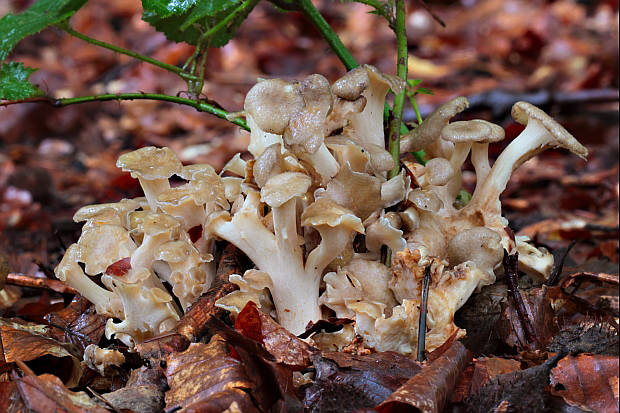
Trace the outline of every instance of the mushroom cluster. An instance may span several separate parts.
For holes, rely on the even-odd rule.
[[[487,153],[488,145],[505,137],[502,128],[482,120],[449,123],[450,118],[468,106],[466,98],[457,98],[437,110],[402,140],[401,152],[425,149],[429,159],[425,165],[405,160],[408,170],[388,180],[387,173],[395,164],[385,147],[383,108],[388,91],[400,92],[402,82],[367,65],[354,69],[331,85],[322,75],[311,75],[301,81],[261,80],[247,94],[243,112],[251,129],[248,160],[235,155],[218,174],[208,165],[182,165],[171,150],[148,147],[122,155],[116,164],[139,180],[146,197],[84,207],[75,214],[75,221],[85,221],[80,240],[69,248],[55,273],[96,305],[97,311],[109,317],[105,333],[131,345],[172,328],[186,309],[208,288],[214,275],[214,240],[223,240],[235,245],[250,258],[256,267],[229,277],[239,288],[216,302],[236,316],[250,300],[294,334],[303,333],[308,325],[330,315],[355,320],[338,332],[313,335],[315,346],[339,350],[361,335],[367,347],[380,351],[392,350],[407,354],[416,351],[422,284],[426,267],[431,268],[426,344],[429,351],[443,344],[450,336],[465,334],[453,324],[454,313],[478,287],[493,283],[504,250],[524,252],[523,268],[545,278],[554,260],[550,254],[506,233],[507,221],[502,217],[499,197],[514,169],[546,147],[562,146],[585,158],[587,151],[567,132],[542,111],[522,101],[513,107],[513,117],[528,127],[503,152],[491,168]],[[470,203],[459,209],[454,202],[461,187],[461,168],[469,153],[479,181]],[[170,187],[170,178],[175,175],[185,181],[182,185]],[[382,259],[387,247],[392,254],[387,266]],[[101,274],[101,285],[89,278]]]

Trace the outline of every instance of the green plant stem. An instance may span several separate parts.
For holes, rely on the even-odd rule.
[[[311,0],[300,0],[299,5],[301,10],[311,21],[314,26],[318,31],[345,66],[347,70],[360,66],[344,45],[338,36],[312,3]]]
[[[417,123],[418,121],[418,127],[423,121],[423,120],[416,101],[415,96],[412,96],[411,101],[412,106],[416,115]]]
[[[152,100],[165,101],[190,106],[201,112],[205,112],[227,120],[249,131],[250,129],[247,124],[243,119],[237,118],[230,120],[228,117],[230,113],[218,107],[202,102],[190,99],[167,95],[150,93],[121,93],[119,94],[103,94],[77,97],[73,98],[64,98],[56,99],[48,97],[43,97],[33,98],[15,101],[6,101],[0,102],[0,107],[23,103],[47,103],[54,107],[62,107],[77,104],[100,101],[148,100]]]
[[[389,133],[389,151],[393,158],[394,162],[394,168],[388,174],[388,179],[396,176],[400,171],[400,140],[403,110],[405,98],[405,89],[395,96],[393,110],[393,119],[390,124]],[[408,59],[407,42],[405,24],[405,0],[396,0],[396,13],[395,30],[397,41],[397,74],[406,84],[407,76],[407,63]]]
[[[74,30],[66,24],[61,24],[56,27],[58,27],[67,33],[75,37],[85,41],[91,44],[111,50],[117,53],[123,54],[148,63],[174,73],[187,80],[197,81],[197,77],[184,71],[183,69],[173,65],[165,63],[133,51],[95,39]]]
[[[246,11],[255,7],[259,0],[247,0],[239,6],[224,18],[206,32],[203,36],[205,39],[210,37],[227,25],[230,21],[237,17],[240,14]]]

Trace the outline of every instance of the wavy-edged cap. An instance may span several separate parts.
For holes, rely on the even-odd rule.
[[[289,123],[291,116],[301,110],[304,106],[304,101],[298,83],[293,83],[280,79],[270,79],[261,81],[251,88],[247,94],[244,104],[244,109],[256,122],[261,129],[267,132],[281,135]]]
[[[261,197],[261,201],[272,207],[279,207],[288,201],[294,198],[302,195],[306,193],[312,182],[310,177],[302,173],[296,172],[284,172],[270,178],[260,191]]]
[[[116,166],[122,168],[122,170],[130,172],[132,177],[141,177],[148,180],[157,179],[166,179],[181,171],[182,165],[175,153],[169,148],[144,147],[134,151],[126,153],[120,156],[117,161]]]
[[[527,102],[519,101],[513,105],[511,113],[514,120],[522,125],[526,125],[530,119],[534,119],[540,122],[550,134],[554,137],[554,141],[551,145],[555,147],[562,147],[569,150],[586,161],[588,150],[571,134],[562,126],[541,109]]]
[[[301,217],[302,222],[302,226],[311,226],[315,228],[324,225],[331,227],[345,227],[364,235],[364,228],[360,218],[355,215],[351,210],[345,208],[328,198],[323,197],[317,200],[305,209]]]
[[[454,143],[488,143],[497,142],[503,140],[505,136],[505,132],[501,126],[492,123],[484,120],[474,119],[476,120],[458,121],[450,123],[441,129],[441,138]]]

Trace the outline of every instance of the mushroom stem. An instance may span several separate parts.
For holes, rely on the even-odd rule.
[[[472,149],[471,160],[475,170],[476,176],[476,188],[481,188],[486,180],[490,172],[491,168],[488,159],[488,143],[473,143]]]
[[[324,185],[338,173],[340,166],[328,149],[326,145],[323,142],[315,153],[301,153],[300,157],[308,160],[312,165],[321,177],[322,184]]]
[[[499,196],[504,190],[513,171],[524,162],[528,160],[540,152],[545,149],[546,145],[553,141],[553,137],[543,125],[538,120],[530,118],[526,127],[521,134],[510,143],[499,156],[480,190],[476,189],[471,201],[465,208],[473,209],[477,209],[481,207],[488,206],[496,213],[501,213],[501,205],[499,200]]]
[[[151,180],[138,176],[138,179],[148,203],[151,211],[156,212],[158,208],[158,195],[171,188],[168,179],[157,179]]]

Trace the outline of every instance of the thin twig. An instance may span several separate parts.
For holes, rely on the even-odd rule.
[[[418,332],[417,355],[417,360],[420,362],[424,361],[425,357],[426,320],[427,319],[428,303],[428,296],[431,274],[431,266],[430,264],[426,266],[423,280],[422,299],[419,321]]]
[[[35,277],[23,274],[15,273],[9,273],[6,280],[6,284],[11,285],[24,287],[45,289],[65,294],[78,294],[76,290],[60,281],[47,278]]]
[[[94,397],[106,405],[108,408],[112,410],[116,413],[122,413],[118,409],[111,404],[108,400],[104,398],[100,395],[94,390],[91,387],[87,386],[86,387],[93,396]]]
[[[429,14],[435,21],[443,27],[445,28],[446,27],[446,23],[435,13],[431,10],[429,6],[426,4],[424,0],[417,0],[418,4],[420,4]]]
[[[535,337],[532,325],[525,307],[523,299],[518,288],[518,252],[514,252],[514,254],[510,254],[504,249],[503,267],[508,281],[508,292],[512,295],[517,313],[519,319],[528,342],[535,342]]]
[[[571,250],[577,242],[575,239],[569,245],[561,250],[557,255],[554,265],[552,269],[549,277],[545,283],[548,286],[552,286],[556,284],[562,272],[564,265],[565,260]]]
[[[171,102],[193,107],[199,111],[209,113],[223,119],[225,119],[249,131],[250,130],[246,123],[243,119],[237,118],[232,120],[228,119],[229,112],[202,101],[197,101],[190,99],[167,95],[150,93],[121,93],[117,94],[104,94],[84,96],[72,98],[67,98],[55,99],[47,96],[13,101],[4,101],[0,102],[0,107],[24,103],[45,103],[55,107],[62,107],[77,104],[100,101],[147,100],[155,100]]]
[[[57,27],[69,34],[75,37],[85,41],[91,44],[111,50],[117,53],[126,55],[153,65],[174,73],[187,80],[198,80],[195,76],[184,71],[183,69],[173,65],[162,62],[158,60],[124,48],[98,40],[76,31],[66,24],[59,24]]]

